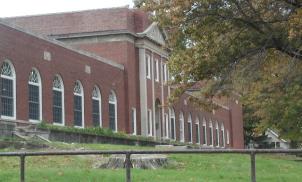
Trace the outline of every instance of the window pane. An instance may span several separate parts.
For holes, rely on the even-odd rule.
[[[28,86],[29,88],[29,119],[35,120],[39,120],[40,118],[39,96],[39,86],[29,84]]]
[[[203,126],[203,144],[206,144],[206,138],[207,140],[206,131],[206,126]]]
[[[175,139],[175,119],[173,118],[171,118],[171,138],[174,139]]]
[[[5,116],[13,116],[13,80],[2,78],[1,79],[1,87],[2,85],[1,92],[1,114]]]
[[[62,124],[62,96],[62,92],[54,90],[53,91],[53,121],[56,123],[60,123]]]
[[[74,95],[74,125],[77,126],[82,126],[82,97],[80,96]]]
[[[213,136],[212,129],[211,127],[209,131],[210,137],[210,145],[213,145]]]
[[[196,132],[195,130],[196,134],[196,143],[197,143],[201,142],[199,140],[199,125],[197,124],[195,124],[195,128]]]
[[[115,115],[115,111],[116,113],[115,108],[115,104],[109,104],[109,127],[110,129],[115,131],[116,130],[115,121],[116,120]]]
[[[188,123],[188,141],[191,142],[191,131],[192,133],[191,128],[191,123]]]
[[[100,110],[99,105],[99,101],[94,99],[92,101],[92,109],[93,121],[93,125],[96,127],[100,126],[100,115],[99,108]]]

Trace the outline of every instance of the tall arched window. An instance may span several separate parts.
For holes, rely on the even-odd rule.
[[[15,91],[16,85],[16,77],[15,70],[13,66],[10,62],[6,61],[2,64],[1,69],[1,114],[1,118],[11,119],[15,119],[16,117],[16,89]]]
[[[203,122],[202,128],[203,136],[203,140],[202,144],[205,145],[207,145],[207,131],[206,126],[207,128],[206,120],[204,117]]]
[[[191,114],[189,114],[188,119],[188,141],[191,142],[192,142],[192,118]]]
[[[75,83],[74,90],[74,126],[79,127],[84,127],[84,94],[83,87],[80,81],[76,81]]]
[[[225,147],[225,134],[224,125],[222,122],[221,127],[221,133],[222,143],[222,147]]]
[[[199,118],[196,118],[195,123],[195,130],[196,136],[195,134],[196,138],[196,143],[199,144],[200,144],[200,129],[199,125],[200,127],[199,122]]]
[[[180,141],[183,142],[184,142],[184,117],[183,112],[180,112],[179,117],[179,126],[180,130],[179,128],[180,132],[179,130],[180,136]]]
[[[219,130],[219,126],[218,122],[215,122],[215,139],[216,137],[215,142],[215,146],[217,146],[217,148],[220,144]]]
[[[213,125],[211,120],[209,123],[209,133],[210,137],[209,144],[211,146],[213,146]]]
[[[175,113],[173,108],[170,108],[170,123],[171,129],[170,127],[171,132],[170,130],[171,134],[171,139],[176,139],[176,137],[174,136],[176,136],[175,121]]]
[[[53,83],[53,121],[55,124],[64,125],[64,87],[63,82],[60,76],[58,75],[57,74],[54,78]]]
[[[109,128],[114,131],[117,131],[117,104],[116,93],[115,95],[114,91],[111,91],[109,97]]]
[[[31,70],[29,77],[28,87],[29,91],[28,89],[29,113],[29,120],[35,121],[39,121],[42,120],[42,87],[41,78],[39,73],[37,69],[36,70],[35,68]]]
[[[92,113],[93,123],[94,127],[100,127],[102,126],[101,119],[101,98],[100,89],[96,86],[94,86],[92,93]]]

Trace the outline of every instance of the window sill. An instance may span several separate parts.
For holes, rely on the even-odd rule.
[[[41,120],[35,120],[29,119],[29,122],[34,123],[41,123]]]

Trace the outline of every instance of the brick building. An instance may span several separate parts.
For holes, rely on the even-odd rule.
[[[223,104],[219,104],[219,109],[214,112],[208,112],[192,106],[186,98],[192,93],[187,91],[172,108],[166,103],[172,89],[166,84],[169,79],[167,65],[168,52],[164,48],[166,34],[158,28],[157,24],[149,21],[147,14],[139,10],[124,8],[104,9],[31,16],[0,19],[0,52],[1,74],[1,118],[7,120],[21,120],[35,123],[44,121],[58,125],[81,127],[103,127],[110,128],[115,131],[123,131],[130,134],[157,137],[186,142],[190,142],[206,146],[234,148],[243,148],[243,133],[242,106],[235,99],[229,99]]]

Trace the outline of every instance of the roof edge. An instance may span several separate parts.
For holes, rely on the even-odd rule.
[[[85,51],[76,49],[61,42],[53,39],[51,39],[48,37],[40,35],[24,29],[14,24],[12,24],[6,21],[2,18],[0,18],[0,24],[21,32],[42,40],[47,42],[61,47],[74,52],[97,60],[101,62],[117,68],[123,70],[125,69],[124,66],[113,61],[102,57],[92,53]]]

